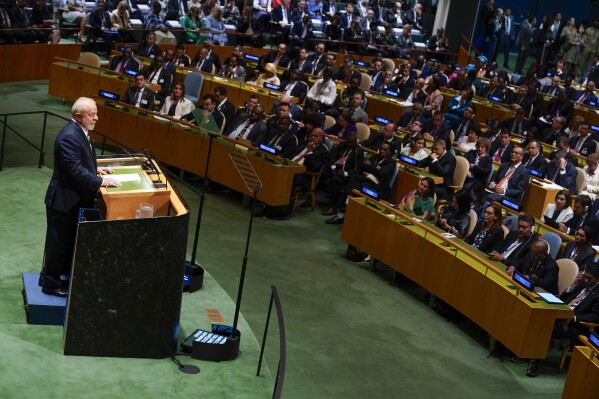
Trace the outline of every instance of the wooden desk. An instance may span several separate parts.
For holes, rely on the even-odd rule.
[[[522,203],[522,211],[531,215],[537,219],[540,219],[545,209],[548,204],[554,202],[555,195],[562,189],[560,188],[549,188],[533,183],[529,183],[526,190]]]
[[[596,355],[588,346],[576,346],[573,351],[571,360],[562,395],[562,399],[596,399],[599,394],[599,360]]]
[[[230,152],[235,151],[235,143],[227,138],[221,136],[212,138],[195,127],[189,128],[176,123],[157,119],[145,113],[139,113],[135,108],[115,107],[109,102],[97,101],[99,119],[94,130],[103,134],[130,148],[137,150],[147,148],[162,162],[204,177],[209,150],[208,179],[240,192],[247,193],[247,189],[229,157]],[[269,205],[275,206],[288,204],[293,182],[294,174],[305,172],[305,167],[290,161],[286,164],[275,157],[268,156],[249,149],[247,155],[263,185],[262,189],[258,194],[257,198]],[[91,137],[101,141],[103,137],[94,133]]]
[[[60,57],[75,60],[80,56],[81,44],[62,44],[59,46],[52,44],[29,44],[27,45],[4,45],[0,46],[0,59],[4,60],[0,65],[0,82],[5,82],[48,79],[50,76],[50,67],[56,57]]]
[[[341,236],[342,240],[361,249],[406,276],[455,308],[501,342],[518,356],[526,358],[545,358],[555,320],[572,317],[572,310],[564,305],[552,305],[544,302],[530,300],[518,294],[514,286],[503,272],[506,266],[489,260],[482,260],[483,254],[458,239],[444,239],[425,228],[428,224],[403,225],[404,217],[388,216],[384,212],[367,205],[364,198],[352,198],[349,202]],[[443,240],[449,242],[452,246],[441,246]]]
[[[416,189],[419,181],[424,177],[431,177],[436,184],[443,184],[443,177],[437,176],[424,170],[406,167],[404,164],[398,163],[400,168],[392,190],[392,196],[390,202],[397,204],[411,191]]]

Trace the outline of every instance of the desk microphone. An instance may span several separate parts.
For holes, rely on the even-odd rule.
[[[157,180],[153,180],[153,184],[155,188],[167,188],[167,184],[166,183],[162,183],[160,176],[160,175],[156,162],[147,149],[143,148],[142,151],[145,156],[146,156],[148,165],[153,172],[156,173]]]

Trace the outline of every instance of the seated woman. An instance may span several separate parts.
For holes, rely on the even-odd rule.
[[[494,251],[499,251],[504,241],[504,232],[502,226],[503,219],[501,209],[496,205],[490,205],[486,207],[482,221],[477,224],[473,232],[465,240],[467,243],[485,253],[488,253]]]
[[[573,217],[574,215],[573,211],[570,205],[572,203],[571,196],[568,190],[559,190],[555,197],[555,203],[548,204],[543,214],[542,219],[543,223],[547,219],[551,219],[558,223],[565,223]]]
[[[471,202],[471,198],[469,194],[466,190],[460,190],[453,195],[451,206],[444,208],[442,212],[438,215],[436,223],[437,227],[460,238],[464,237],[470,224],[470,216],[469,214]]]
[[[264,68],[264,73],[260,74],[259,75],[253,84],[260,87],[263,87],[264,83],[270,83],[275,85],[280,86],[280,80],[276,73],[276,66],[272,63],[267,63]],[[250,83],[252,82],[247,82]]]
[[[337,137],[342,140],[346,140],[350,132],[357,132],[357,128],[355,124],[351,120],[351,116],[349,111],[343,111],[339,116],[336,123],[332,126],[324,130],[325,134],[332,135]]]
[[[224,24],[224,21],[222,17],[222,11],[219,6],[215,6],[212,10],[211,14],[206,20],[206,29],[210,30],[209,36],[212,40],[216,42],[221,46],[226,45],[228,41]]]
[[[187,40],[191,41],[196,44],[202,44],[207,38],[207,36],[202,34],[202,30],[203,26],[201,18],[199,16],[200,12],[199,7],[193,6],[189,8],[189,12],[183,19],[181,25],[186,31],[186,36]]]
[[[463,156],[469,161],[469,171],[464,186],[467,189],[477,182],[482,183],[485,187],[487,184],[487,180],[493,168],[493,162],[489,154],[491,144],[489,140],[485,138],[478,138],[475,149],[469,151]]]
[[[36,6],[32,9],[32,13],[33,27],[41,29],[42,36],[47,38],[53,45],[59,43],[61,38],[60,33],[60,29],[53,29],[52,27],[57,24],[55,20],[49,10],[46,4],[46,0],[38,0]]]
[[[468,88],[463,90],[461,94],[453,97],[450,101],[447,113],[444,114],[444,118],[446,122],[446,124],[448,120],[450,124],[462,118],[464,111],[467,107],[472,105],[472,100],[474,96],[474,91],[470,88]]]
[[[71,0],[67,1],[67,11],[63,12],[62,17],[66,22],[72,23],[79,24],[80,30],[76,35],[79,40],[83,39],[85,30],[85,26],[87,22],[86,15],[90,10],[85,7],[85,0]]]
[[[194,104],[189,100],[185,98],[185,88],[183,82],[176,82],[172,90],[172,95],[167,97],[161,110],[161,113],[172,117],[176,119],[181,119],[181,117],[188,114],[192,112],[195,108]]]
[[[430,216],[434,211],[434,202],[435,184],[432,178],[428,177],[424,177],[419,181],[418,186],[415,190],[407,194],[398,205],[399,208],[418,216],[425,220],[428,220]]]
[[[401,155],[404,155],[417,160],[418,161],[422,160],[428,157],[428,153],[424,149],[425,143],[424,136],[420,134],[415,135],[417,136],[412,137],[408,146],[407,146],[401,151]]]
[[[162,15],[162,7],[159,1],[154,1],[152,4],[152,12],[148,13],[145,17],[144,25],[145,29],[153,29],[156,36],[156,44],[176,44],[177,42],[175,37],[172,32],[168,31],[167,28],[171,28],[169,24]]]
[[[481,132],[479,128],[476,124],[471,124],[468,130],[468,134],[460,138],[456,144],[458,148],[459,148],[465,151],[475,150],[477,146],[477,142],[481,135]]]
[[[597,171],[597,166],[599,162],[599,155],[594,153],[587,156],[587,164],[584,168],[585,176],[586,179],[584,188],[582,194],[589,195],[594,201],[599,195],[599,171]]]
[[[592,233],[591,229],[588,225],[584,225],[576,231],[574,240],[567,243],[562,255],[559,259],[570,259],[575,261],[579,267],[587,263],[594,262],[596,261],[596,255],[594,250],[592,247],[592,240],[591,242]]]

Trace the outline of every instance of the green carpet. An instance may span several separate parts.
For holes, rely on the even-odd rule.
[[[182,359],[203,368],[199,376],[183,376],[169,360],[157,361],[66,357],[61,354],[61,328],[26,325],[20,297],[20,274],[24,271],[37,271],[40,266],[45,229],[43,198],[50,175],[50,169],[37,170],[37,156],[18,140],[10,138],[11,152],[5,155],[5,169],[0,175],[0,347],[0,370],[1,398],[44,397],[124,397],[169,398],[216,392],[226,398],[268,397],[274,383],[270,375],[255,377],[259,349],[254,336],[261,337],[267,311],[271,284],[278,287],[284,311],[288,353],[283,398],[331,398],[559,398],[566,373],[557,371],[557,350],[551,351],[551,359],[541,365],[541,374],[536,380],[524,376],[526,364],[512,364],[505,358],[487,358],[488,339],[480,329],[468,323],[455,325],[439,317],[426,306],[423,290],[408,281],[395,288],[387,283],[392,274],[386,269],[372,273],[366,263],[355,264],[344,259],[345,245],[339,238],[341,226],[328,226],[319,212],[298,208],[290,221],[274,221],[262,218],[255,220],[242,306],[243,320],[242,357],[232,362],[218,364]],[[222,192],[207,194],[198,250],[198,260],[210,274],[204,291],[184,296],[182,327],[186,333],[208,325],[203,308],[220,307],[228,323],[232,323],[234,298],[236,294],[250,212],[238,196]],[[68,111],[69,106],[46,96],[47,84],[43,82],[0,84],[0,108],[4,111],[44,109]],[[272,318],[266,353],[267,363],[274,377],[278,356],[276,318]],[[182,194],[192,210],[188,251],[190,253],[199,198],[188,189],[179,185]],[[33,138],[40,134],[26,127],[36,122],[30,118],[19,122]],[[51,167],[50,149],[52,141],[50,136],[46,142],[46,166]],[[51,136],[56,134],[63,122],[55,122]]]

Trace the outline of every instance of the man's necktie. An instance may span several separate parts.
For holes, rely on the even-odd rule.
[[[515,170],[515,167],[512,166],[506,175],[501,179],[497,185],[497,186],[502,187],[511,177]]]
[[[139,107],[138,106],[142,92],[142,90],[137,90],[136,95],[135,94],[133,105],[137,107]]]
[[[501,162],[501,159],[504,151],[504,147],[502,146],[501,146],[496,153],[494,159],[495,162]]]

